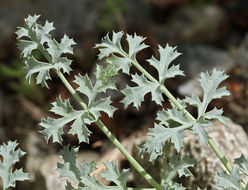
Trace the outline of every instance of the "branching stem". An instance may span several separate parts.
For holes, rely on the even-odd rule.
[[[171,144],[171,140],[170,139],[167,143],[167,145],[163,147],[163,158],[162,158],[163,160],[161,172],[161,187],[165,182],[165,177],[167,162],[169,152]]]
[[[108,129],[99,119],[96,122],[96,123],[101,130],[110,140],[119,150],[125,157],[130,163],[144,178],[151,186],[158,189],[160,186],[144,169],[126,150],[121,144]],[[57,74],[63,83],[72,95],[84,110],[88,110],[88,108],[87,106],[80,97],[67,80],[64,76],[62,72],[58,71],[56,71]],[[43,54],[49,62],[50,63],[52,64],[53,62],[51,57],[47,52],[41,44],[38,48]]]
[[[213,139],[209,139],[208,142],[208,143],[217,156],[229,173],[231,173],[232,169],[232,167],[230,163],[228,161],[225,156],[221,151],[214,141]],[[163,84],[160,84],[160,88],[162,92],[166,95],[177,108],[185,113],[188,118],[194,122],[196,122],[196,119],[185,109],[183,107],[176,99],[168,90]],[[151,81],[155,83],[160,83],[149,73],[138,63],[136,59],[134,60],[126,53],[120,52],[120,54],[124,57],[128,58],[135,67],[142,73]]]

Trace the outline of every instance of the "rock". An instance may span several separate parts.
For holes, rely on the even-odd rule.
[[[161,24],[152,26],[153,33],[158,37],[158,41],[163,43],[167,41],[172,42],[175,44],[189,42],[195,42],[199,43],[208,42],[214,42],[218,37],[218,31],[221,24],[224,20],[225,16],[222,10],[216,6],[212,5],[204,5],[200,6],[185,6],[178,10],[168,18],[168,22],[161,26]]]
[[[183,140],[184,146],[180,152],[180,156],[188,155],[189,156],[198,162],[191,170],[194,176],[186,178],[181,178],[177,181],[181,183],[188,189],[194,189],[198,186],[201,188],[205,188],[213,190],[216,189],[223,189],[217,186],[217,181],[214,179],[217,173],[220,172],[223,167],[221,163],[213,151],[208,147],[201,145],[199,141],[197,136],[192,134],[191,132],[187,132],[187,137]],[[242,127],[230,121],[227,125],[231,128],[228,128],[217,122],[212,122],[211,126],[208,127],[207,130],[209,134],[220,148],[226,156],[228,160],[232,163],[233,159],[238,158],[243,153],[247,158],[248,154],[248,140],[247,136]],[[146,161],[141,160],[137,153],[137,148],[134,148],[134,156],[141,164],[155,179],[159,181],[160,176],[159,176],[162,163],[161,158],[153,165]],[[138,187],[148,187],[147,183],[143,179],[141,176],[135,173],[134,175],[135,177],[133,181]],[[142,141],[141,137],[137,142],[141,142]],[[169,157],[171,157],[171,151]]]
[[[53,146],[49,146],[49,150],[43,139],[37,132],[33,132],[29,131],[26,136],[26,137],[23,141],[25,149],[27,153],[25,167],[25,171],[29,173],[30,180],[23,183],[21,187],[28,189],[43,190],[61,190],[65,189],[66,182],[69,178],[60,178],[59,174],[56,170],[57,166],[57,162],[63,162],[59,155],[55,151]],[[97,160],[99,157],[98,153],[91,151],[83,151],[78,153],[78,164],[86,160],[90,161]]]
[[[186,81],[179,86],[178,89],[179,94],[186,96],[191,96],[192,93],[196,93],[198,95],[202,95],[202,90],[198,80],[200,73],[208,71],[210,74],[214,68],[223,71],[226,73],[231,70],[234,64],[234,60],[232,56],[226,51],[221,49],[210,46],[204,45],[188,45],[190,44],[178,48],[178,51],[183,54],[177,58],[175,62],[176,64],[180,64],[180,68],[185,72],[186,77]]]
[[[180,63],[181,68],[184,72],[185,70],[186,77],[195,78],[193,77],[198,77],[198,75],[202,72],[210,71],[214,68],[227,71],[231,69],[234,65],[234,61],[231,55],[226,51],[212,46],[204,45],[193,45],[189,44],[187,45],[179,46],[178,51],[183,54],[176,59],[176,63]]]

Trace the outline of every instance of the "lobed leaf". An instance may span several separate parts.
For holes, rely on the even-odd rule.
[[[86,124],[90,124],[93,121],[88,114],[89,113],[85,110],[79,111],[74,110],[69,101],[69,100],[62,101],[60,95],[57,99],[52,105],[53,106],[50,111],[51,111],[60,116],[61,116],[61,118],[55,119],[52,118],[42,119],[40,124],[39,125],[43,127],[42,133],[44,134],[46,140],[47,142],[52,135],[53,137],[53,142],[55,142],[62,143],[62,139],[61,135],[64,134],[63,129],[64,126],[69,123],[73,121],[69,134],[75,134],[78,136],[79,142],[84,142],[88,143],[89,141],[88,137],[89,137],[91,133],[86,126]]]
[[[205,131],[205,127],[209,126],[210,124],[210,122],[206,120],[202,117],[200,118],[194,123],[193,128],[193,133],[198,135],[201,143],[206,146],[208,145],[208,141],[210,138],[206,130]]]
[[[110,56],[112,54],[116,53],[125,52],[122,49],[121,45],[121,41],[123,34],[123,32],[119,32],[115,33],[114,30],[112,34],[112,39],[110,39],[109,34],[102,38],[102,42],[101,44],[97,44],[96,43],[95,48],[98,48],[100,52],[98,56],[99,59]]]
[[[238,190],[242,190],[241,185],[241,174],[239,173],[239,169],[237,168],[233,168],[231,174],[228,174],[223,170],[219,173],[216,175],[216,179],[219,181],[219,185],[225,188],[232,188]]]
[[[170,167],[170,173],[176,172],[177,174],[178,172],[179,177],[186,176],[184,177],[192,176],[192,174],[188,168],[191,167],[193,167],[196,162],[189,157],[187,156],[185,156],[181,159],[180,160],[178,156],[174,154],[171,159],[171,161],[169,165]]]
[[[159,85],[149,81],[142,73],[142,75],[134,74],[136,75],[132,75],[132,81],[136,83],[137,85],[138,86],[132,87],[128,86],[124,89],[121,91],[125,96],[122,100],[121,102],[123,103],[125,108],[126,108],[131,104],[138,110],[140,106],[142,101],[144,101],[144,97],[147,93],[151,92],[152,96],[152,100],[156,102],[158,104],[162,105],[162,103],[163,99],[161,90]]]
[[[18,145],[18,143],[11,141],[10,141],[6,144],[4,144],[0,146],[0,155],[2,158],[2,162],[0,159],[0,176],[2,179],[3,185],[3,189],[5,190],[10,187],[15,187],[16,181],[21,181],[28,180],[29,178],[27,173],[24,173],[22,169],[17,169],[13,170],[13,167],[15,163],[17,163],[22,156],[25,155],[25,152],[24,152],[19,149],[15,150]]]
[[[171,142],[175,145],[175,149],[176,148],[178,152],[183,145],[182,143],[182,139],[186,136],[185,135],[182,128],[181,127],[173,128],[167,128],[163,126],[160,124],[155,124],[155,127],[151,129],[149,129],[149,131],[147,135],[147,139],[140,147],[142,152],[146,152],[150,154],[150,158],[149,161],[154,162],[158,156],[162,154],[162,150],[165,142],[166,141],[171,138]]]
[[[136,54],[140,51],[148,47],[149,46],[144,43],[145,38],[141,37],[142,36],[137,36],[136,33],[133,35],[129,35],[128,33],[126,38],[128,43],[129,49],[128,54],[130,58],[135,59],[136,59]]]
[[[208,72],[200,74],[200,80],[199,80],[204,93],[203,95],[203,99],[201,102],[200,99],[194,94],[193,93],[192,97],[188,97],[184,100],[189,104],[194,106],[197,107],[198,111],[198,118],[199,118],[205,114],[206,110],[208,105],[213,99],[220,98],[223,96],[227,96],[230,95],[230,92],[225,89],[227,88],[224,87],[217,89],[221,82],[225,80],[228,76],[222,72],[215,69],[214,68],[212,75],[208,75],[210,74]],[[217,115],[219,115],[220,112],[219,111]]]
[[[159,82],[163,84],[166,79],[176,77],[174,76],[181,75],[185,75],[182,73],[184,72],[179,69],[179,65],[174,65],[170,66],[170,65],[174,59],[175,60],[181,54],[179,53],[175,50],[176,48],[171,47],[167,44],[165,48],[159,46],[160,60],[158,60],[152,56],[152,58],[147,60],[150,64],[152,66],[158,71],[159,81]]]
[[[60,157],[64,160],[64,163],[57,162],[57,168],[56,170],[60,173],[60,177],[68,177],[74,181],[77,185],[79,185],[81,178],[79,170],[76,164],[77,158],[78,148],[73,148],[69,149],[69,146],[63,146],[63,148],[59,153]]]
[[[126,171],[119,173],[118,169],[115,167],[115,163],[110,162],[106,162],[109,164],[105,164],[110,171],[103,171],[102,173],[104,178],[108,180],[115,180],[112,182],[119,183],[119,185],[117,186],[106,186],[101,183],[95,176],[91,176],[90,173],[96,169],[96,163],[94,162],[88,163],[90,162],[85,162],[81,164],[80,170],[81,178],[81,182],[85,186],[79,189],[86,190],[115,190],[113,189],[120,190],[124,190],[125,188],[126,187],[121,185],[124,184],[127,176],[126,175]],[[114,175],[115,176],[111,176],[110,173]]]
[[[235,164],[239,166],[240,170],[246,175],[248,175],[248,162],[247,158],[244,158],[246,157],[242,154],[240,157],[235,159],[234,162]]]
[[[183,187],[182,184],[180,184],[173,182],[169,182],[171,183],[165,183],[162,188],[162,190],[184,190],[187,189]]]
[[[72,46],[76,43],[66,35],[62,38],[60,43],[53,39],[49,33],[54,30],[53,23],[46,22],[43,26],[36,23],[40,15],[35,15],[33,16],[29,16],[25,19],[25,23],[23,27],[18,28],[17,33],[16,31],[18,42],[18,46],[24,58],[26,66],[25,69],[27,74],[26,78],[29,82],[32,75],[37,73],[38,74],[36,78],[36,83],[48,88],[46,81],[52,78],[49,75],[50,70],[60,71],[61,69],[63,73],[68,73],[72,70],[70,67],[72,61],[66,58],[63,54],[67,53],[72,54],[73,50]],[[42,62],[35,59],[32,55],[32,51],[36,49],[42,52],[48,61],[48,63]]]
[[[107,170],[102,171],[100,175],[107,180],[110,181],[114,182],[117,186],[126,187],[126,185],[128,178],[129,173],[129,169],[124,169],[120,174],[118,167],[118,162],[105,162],[104,165],[106,166]]]
[[[109,117],[112,117],[114,112],[117,109],[110,105],[111,103],[111,101],[109,97],[108,98],[104,98],[97,100],[96,99],[97,95],[103,91],[104,91],[104,93],[109,86],[106,86],[107,88],[103,89],[102,82],[96,82],[94,86],[92,83],[87,74],[83,76],[79,75],[75,77],[75,81],[74,82],[80,86],[77,89],[77,90],[87,96],[88,100],[88,110],[94,117],[96,121],[98,119],[100,115],[100,111],[106,112]]]

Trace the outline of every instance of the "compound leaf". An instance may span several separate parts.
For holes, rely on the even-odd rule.
[[[213,99],[220,98],[223,96],[227,96],[230,95],[230,92],[225,89],[227,88],[224,87],[217,89],[221,82],[225,80],[228,76],[222,72],[215,69],[214,69],[211,76],[208,72],[200,74],[200,80],[199,80],[204,93],[203,95],[203,99],[201,102],[200,100],[197,96],[193,94],[191,98],[189,97],[188,97],[185,99],[189,104],[197,107],[198,111],[198,118],[199,118],[205,114],[206,110],[208,105]],[[220,112],[217,112],[217,114],[218,116]]]
[[[80,188],[80,190],[116,190],[124,190],[123,187],[119,186],[106,186],[101,183],[95,176],[91,176],[90,173],[94,171],[96,168],[96,163],[94,162],[83,162],[80,167],[81,181],[83,185],[84,183],[84,187]]]
[[[16,180],[17,181],[22,181],[27,180],[29,179],[28,174],[23,172],[22,169],[15,169],[17,170],[13,171],[13,165],[19,161],[20,157],[21,157],[26,154],[25,153],[19,149],[15,150],[18,145],[18,143],[11,141],[10,141],[6,144],[4,144],[0,146],[0,154],[4,160],[0,161],[0,177],[2,178],[3,184],[3,189],[5,190],[9,187],[15,187]]]
[[[170,173],[176,172],[177,174],[178,172],[179,177],[186,176],[184,177],[191,176],[192,176],[192,174],[188,168],[191,167],[193,167],[196,162],[189,157],[187,156],[185,156],[181,159],[179,159],[177,155],[174,154],[171,159],[171,161],[169,165],[170,167]]]
[[[46,82],[47,80],[51,79],[49,72],[49,70],[53,68],[54,67],[50,64],[45,62],[41,62],[37,60],[32,56],[25,60],[25,65],[26,65],[24,69],[25,70],[27,74],[26,75],[26,81],[27,79],[30,84],[31,78],[31,76],[36,73],[38,73],[37,77],[36,78],[37,84],[41,84],[43,88],[44,87],[47,87],[48,89],[48,86]]]
[[[123,170],[120,174],[118,167],[118,162],[105,162],[104,165],[106,166],[107,170],[102,171],[100,175],[107,180],[113,182],[118,186],[126,187],[126,185],[128,178],[129,173],[129,169],[127,169]]]
[[[233,168],[231,174],[228,174],[223,170],[219,173],[216,175],[216,179],[219,181],[219,185],[225,188],[232,188],[237,190],[241,190],[242,189],[241,186],[241,174],[239,173],[239,169],[237,168]]]
[[[243,154],[240,156],[241,157],[235,159],[234,162],[235,164],[239,166],[240,170],[245,174],[248,175],[248,162],[247,158],[245,158]]]
[[[89,111],[94,115],[95,119],[98,119],[100,115],[100,111],[102,111],[106,113],[109,117],[113,117],[113,115],[116,110],[116,108],[110,105],[112,103],[110,99],[110,97],[106,97],[108,98],[98,100],[93,102],[89,107]]]
[[[53,106],[50,111],[51,111],[60,116],[61,116],[61,118],[55,119],[52,118],[42,119],[40,125],[41,126],[45,128],[42,131],[45,137],[46,141],[48,141],[51,136],[53,136],[53,142],[55,142],[62,143],[62,139],[61,135],[64,134],[63,129],[64,126],[72,121],[74,121],[71,126],[69,133],[74,135],[75,134],[78,136],[79,142],[89,142],[88,137],[89,137],[91,133],[86,126],[86,124],[90,124],[93,121],[88,114],[89,113],[85,110],[79,111],[74,110],[69,101],[69,100],[62,101],[60,95],[57,99],[52,105]]]
[[[88,97],[88,108],[90,113],[93,114],[93,115],[96,121],[98,119],[100,115],[100,111],[102,111],[108,114],[109,117],[112,117],[116,109],[112,106],[110,105],[111,103],[111,101],[109,97],[108,98],[104,98],[97,100],[96,99],[97,94],[103,91],[106,91],[106,89],[103,90],[103,86],[100,85],[103,83],[99,82],[95,82],[97,83],[93,86],[93,85],[87,74],[83,76],[79,75],[75,77],[75,81],[74,82],[80,86],[76,89],[80,92],[84,94]]]
[[[181,127],[173,128],[167,128],[163,126],[160,124],[155,124],[155,127],[151,129],[149,129],[149,131],[147,135],[147,139],[140,147],[142,150],[142,152],[146,152],[150,154],[151,154],[149,161],[154,162],[158,156],[162,154],[162,150],[165,142],[166,141],[171,138],[171,142],[174,143],[174,144],[178,152],[183,145],[182,143],[182,139],[186,136],[185,135]]]
[[[227,118],[223,116],[222,115],[223,111],[224,110],[215,108],[209,111],[204,114],[204,118],[209,120],[216,119],[222,123],[226,125],[228,124],[228,118]]]
[[[100,60],[101,59],[105,57],[109,57],[108,56],[114,53],[118,53],[123,52],[121,45],[121,41],[123,34],[123,32],[119,32],[115,33],[114,30],[112,34],[112,39],[109,38],[109,34],[102,38],[102,42],[101,44],[97,44],[96,43],[95,48],[98,48],[100,52],[98,56]]]
[[[125,108],[129,106],[129,105],[133,103],[133,106],[138,110],[140,106],[142,101],[144,100],[144,96],[148,93],[151,92],[152,96],[152,100],[153,100],[158,104],[162,105],[162,103],[163,99],[161,90],[159,85],[149,81],[142,73],[142,75],[134,74],[136,75],[132,75],[132,81],[136,83],[138,85],[134,87],[132,87],[128,86],[124,89],[121,91],[125,96],[122,101],[123,105],[124,103]]]
[[[64,146],[62,150],[59,153],[60,157],[64,160],[64,163],[57,162],[57,168],[56,170],[60,173],[60,177],[68,177],[72,179],[78,186],[79,184],[81,179],[80,178],[80,173],[78,168],[76,164],[77,158],[78,148],[73,148],[69,149],[69,146]]]
[[[201,143],[206,146],[207,146],[208,142],[208,140],[211,138],[208,135],[207,130],[206,132],[205,127],[209,126],[210,124],[210,122],[205,120],[202,116],[201,118],[200,118],[194,123],[193,128],[193,133],[198,135]]]
[[[152,58],[147,60],[150,64],[152,66],[158,71],[159,78],[159,82],[163,84],[166,79],[176,77],[174,76],[181,75],[185,75],[182,73],[184,72],[179,69],[179,65],[174,65],[170,66],[171,62],[177,58],[177,57],[182,54],[179,53],[175,50],[176,48],[171,47],[167,44],[165,48],[159,46],[160,60],[155,59],[157,58],[152,57]]]
[[[69,39],[65,34],[60,43],[53,39],[49,33],[54,30],[53,23],[46,22],[43,26],[36,23],[40,15],[36,15],[32,16],[29,16],[25,19],[25,23],[23,27],[18,28],[17,33],[16,31],[18,42],[18,46],[21,51],[24,58],[25,59],[27,75],[26,78],[29,79],[33,74],[38,73],[37,78],[37,84],[41,84],[43,88],[44,87],[48,87],[46,81],[51,78],[49,74],[50,70],[58,71],[62,70],[63,73],[68,73],[72,70],[70,67],[72,61],[63,56],[63,54],[68,53],[72,54],[73,50],[72,46],[76,43],[71,39]],[[40,50],[45,56],[49,63],[41,62],[32,57],[32,51],[36,49]]]
[[[146,39],[140,36],[137,36],[136,33],[133,35],[131,35],[127,34],[127,39],[126,37],[129,46],[129,50],[128,54],[132,59],[136,59],[136,54],[140,51],[148,47],[148,45],[146,45],[143,41]]]

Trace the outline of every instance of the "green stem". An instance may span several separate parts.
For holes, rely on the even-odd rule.
[[[137,161],[133,158],[121,144],[112,134],[104,124],[99,120],[97,120],[96,123],[99,127],[110,140],[119,150],[132,165],[146,180],[149,184],[156,188],[160,188],[160,185],[149,175]]]
[[[160,185],[162,186],[165,182],[165,176],[166,172],[167,160],[169,151],[171,144],[171,140],[169,140],[166,146],[163,147],[163,158],[162,158],[163,160],[161,172],[161,181]]]
[[[212,149],[221,161],[225,167],[228,171],[230,174],[232,170],[232,167],[224,155],[220,150],[218,146],[216,144],[213,139],[209,139],[208,142],[208,143]]]
[[[185,109],[183,107],[176,99],[168,90],[163,84],[161,84],[149,73],[135,60],[131,59],[127,53],[120,52],[121,55],[128,58],[135,67],[141,72],[151,81],[155,83],[159,83],[161,91],[165,94],[178,109],[184,111],[184,112],[188,118],[192,120],[194,122],[197,120]],[[211,148],[215,153],[224,166],[228,171],[229,173],[232,169],[231,164],[229,163],[224,155],[215,143],[213,139],[209,139],[209,141],[208,142]]]
[[[156,188],[160,188],[160,185],[151,177],[135,159],[131,156],[121,144],[112,134],[104,124],[99,120],[97,120],[96,123],[101,130],[119,150],[125,157],[141,175],[142,176],[143,176],[152,187]],[[80,97],[67,80],[64,76],[62,72],[58,71],[56,71],[56,72],[63,83],[72,95],[81,106],[83,109],[88,110],[88,108],[87,106]],[[42,52],[45,57],[49,62],[49,63],[53,64],[52,58],[51,57],[42,45],[38,45],[38,49]]]
[[[60,71],[56,71],[57,74],[63,83],[72,95],[81,106],[84,110],[88,110],[88,107],[87,106],[79,96],[76,91],[75,91],[67,80],[64,76]]]

